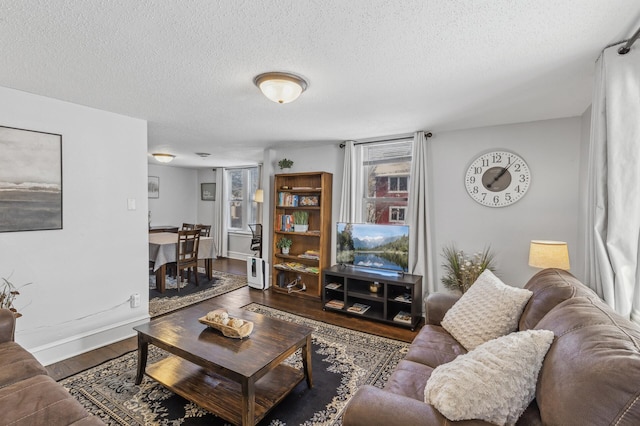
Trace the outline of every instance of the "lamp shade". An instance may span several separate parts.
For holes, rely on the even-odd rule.
[[[262,189],[257,189],[255,192],[254,198],[255,202],[262,203],[264,200],[264,194]]]
[[[533,240],[530,245],[529,260],[529,265],[538,268],[556,268],[566,270],[570,270],[568,247],[566,242],[555,241]]]
[[[255,85],[259,88],[266,97],[274,102],[282,104],[291,102],[297,99],[300,95],[308,87],[307,83],[303,78],[293,74],[278,72],[270,72],[256,76],[254,80]]]
[[[170,154],[164,153],[153,153],[152,156],[158,161],[164,163],[168,163],[172,161],[175,157],[175,156]]]

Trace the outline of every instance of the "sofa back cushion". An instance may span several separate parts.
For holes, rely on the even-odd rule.
[[[600,299],[589,297],[574,297],[559,304],[540,321],[535,328],[553,331],[556,337],[547,354],[538,378],[536,398],[543,424],[565,425],[578,424],[607,425],[640,425],[640,328],[614,312]]]
[[[535,328],[539,321],[558,304],[573,297],[583,296],[598,299],[597,295],[567,271],[558,269],[545,269],[533,276],[524,287],[534,293],[525,307],[520,318],[518,328],[521,331]]]

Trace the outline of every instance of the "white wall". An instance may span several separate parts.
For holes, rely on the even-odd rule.
[[[212,225],[214,214],[214,208],[216,208],[220,200],[216,199],[215,201],[202,201],[200,194],[201,183],[216,183],[216,173],[210,168],[206,169],[198,169],[197,172],[198,189],[197,204],[197,223],[208,225]]]
[[[63,155],[63,230],[0,233],[0,276],[9,277],[15,284],[32,283],[22,289],[15,306],[25,315],[17,320],[16,340],[32,352],[45,365],[135,334],[131,327],[148,319],[148,295],[147,170],[147,130],[145,121],[0,87],[0,125],[61,134]],[[139,308],[130,308],[129,299],[133,293],[140,293],[142,303]],[[135,200],[137,210],[127,210],[127,199]]]
[[[443,247],[452,243],[469,254],[490,246],[496,255],[498,274],[507,283],[521,288],[537,270],[528,266],[528,252],[530,239],[559,240],[568,242],[571,263],[575,264],[578,238],[579,192],[579,178],[581,131],[581,117],[570,118],[439,133],[429,140],[431,147],[431,177],[433,204],[433,221],[432,225],[435,273],[434,282],[443,290],[440,280],[443,273],[441,252]],[[485,207],[473,201],[466,192],[463,179],[466,168],[478,154],[494,149],[506,149],[521,155],[527,163],[531,172],[531,185],[526,195],[517,202],[507,207],[497,208]]]
[[[432,255],[434,267],[432,272],[437,291],[447,291],[439,282],[443,273],[441,266],[442,259],[440,254],[443,246],[453,243],[460,249],[473,253],[490,245],[496,256],[499,276],[509,284],[520,287],[538,270],[528,266],[529,241],[535,238],[568,241],[571,263],[576,265],[578,253],[579,177],[581,138],[581,117],[570,118],[438,133],[429,139],[431,159],[430,170],[433,206]],[[471,199],[465,191],[464,174],[470,162],[480,153],[497,148],[509,150],[520,154],[528,164],[532,174],[532,184],[527,194],[515,204],[501,208],[484,207]],[[276,163],[284,157],[295,160],[290,172],[325,171],[333,173],[333,224],[338,219],[344,152],[337,144],[311,148],[290,148],[276,150],[272,158],[272,173],[280,173]],[[332,260],[335,261],[335,248],[332,248]],[[270,231],[265,231],[267,241]],[[274,184],[272,177],[269,188]],[[335,242],[335,228],[332,237]]]
[[[198,171],[194,169],[162,165],[148,164],[148,176],[159,176],[159,198],[155,199],[149,197],[148,201],[151,214],[151,226],[180,226],[184,223],[196,223],[198,218],[198,201],[200,197],[200,186],[198,182]]]

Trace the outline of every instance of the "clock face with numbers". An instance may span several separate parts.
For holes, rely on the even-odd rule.
[[[503,207],[513,204],[524,196],[531,183],[531,173],[523,158],[512,152],[498,150],[483,154],[473,160],[467,170],[465,177],[465,186],[468,193],[476,202],[489,207]]]

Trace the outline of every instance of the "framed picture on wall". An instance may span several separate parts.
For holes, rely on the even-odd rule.
[[[215,201],[216,184],[214,183],[201,183],[201,200],[206,201]]]
[[[148,198],[159,198],[159,177],[155,176],[148,176]]]
[[[0,126],[0,232],[62,229],[62,136],[57,134]]]

